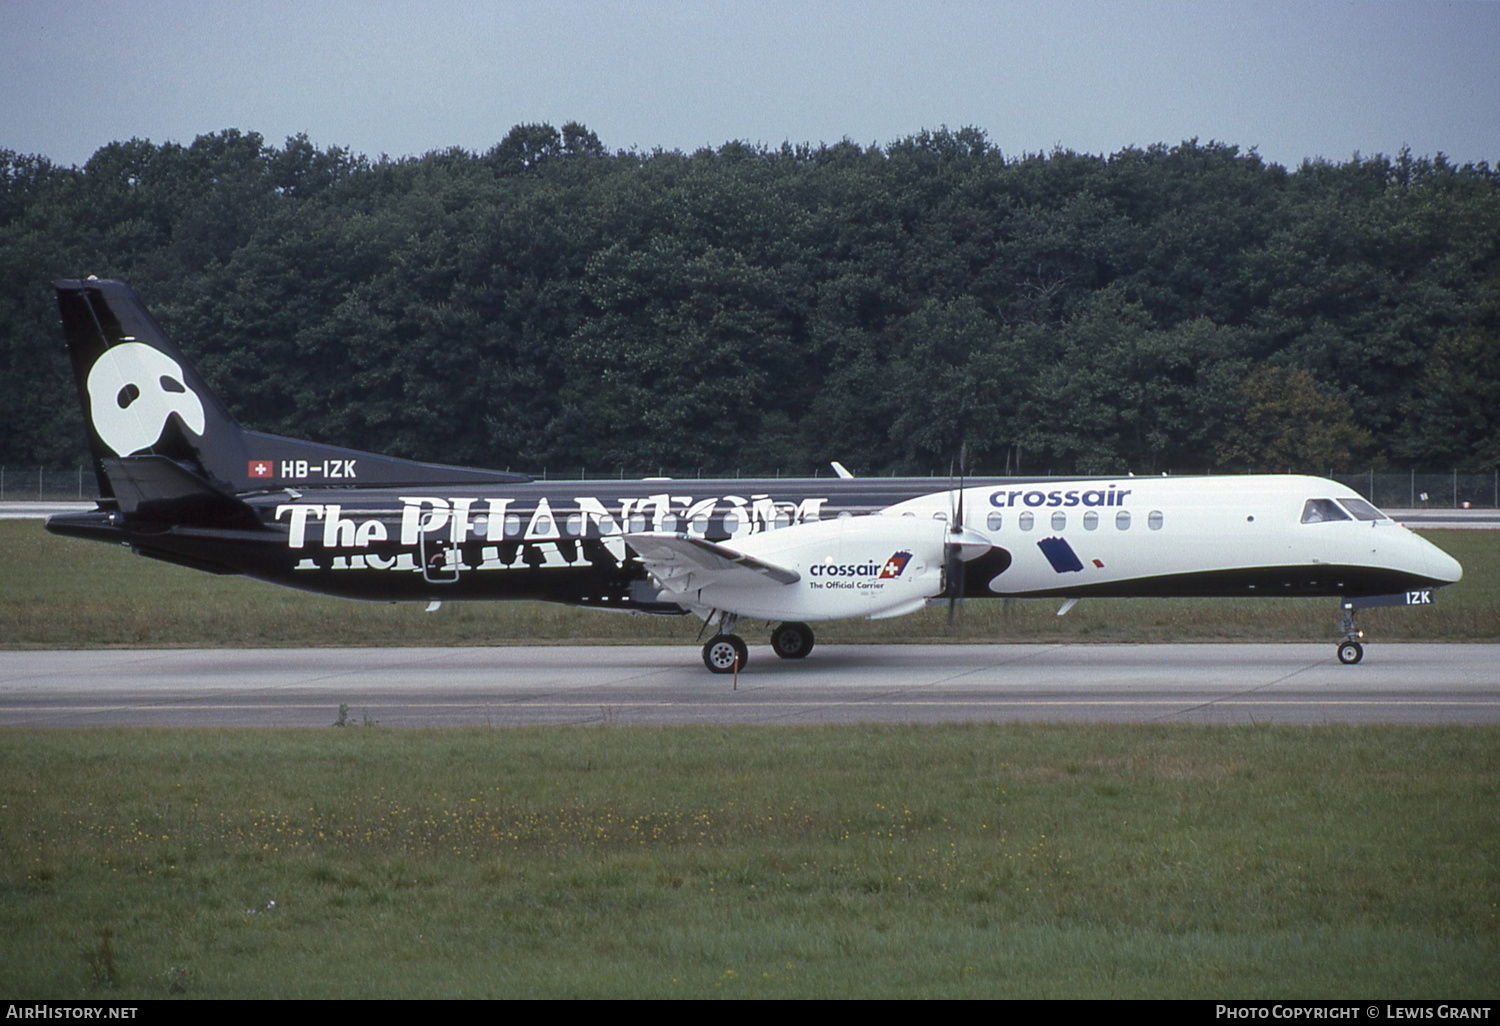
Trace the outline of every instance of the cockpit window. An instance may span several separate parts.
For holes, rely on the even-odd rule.
[[[1349,511],[1357,520],[1366,521],[1384,520],[1388,518],[1371,504],[1365,500],[1357,498],[1348,498],[1339,500],[1343,507]]]
[[[1308,499],[1305,503],[1301,518],[1301,523],[1306,524],[1346,520],[1351,517],[1331,499],[1317,498],[1319,499]]]

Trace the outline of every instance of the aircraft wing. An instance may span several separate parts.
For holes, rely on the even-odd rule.
[[[680,533],[646,532],[625,534],[625,540],[637,553],[646,568],[666,591],[685,594],[711,585],[728,584],[733,586],[776,585],[792,584],[801,579],[797,571],[767,562],[725,545]]]

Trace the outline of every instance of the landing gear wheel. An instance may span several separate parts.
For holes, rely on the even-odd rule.
[[[801,659],[806,657],[814,648],[814,635],[810,627],[804,623],[788,622],[780,625],[771,633],[771,645],[776,655],[784,659]]]
[[[1341,663],[1347,665],[1357,664],[1363,659],[1363,646],[1357,642],[1347,641],[1340,644],[1338,648],[1338,658]]]
[[[721,634],[712,638],[703,646],[702,655],[705,666],[713,673],[722,674],[735,672],[736,668],[743,670],[748,660],[748,649],[742,639],[733,634]]]

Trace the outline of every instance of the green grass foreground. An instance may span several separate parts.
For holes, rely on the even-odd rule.
[[[315,596],[239,578],[213,576],[134,556],[123,548],[48,535],[36,521],[0,521],[0,648],[262,646],[465,645],[553,643],[693,643],[701,624],[695,619],[622,615],[531,602],[452,603],[429,615],[420,604],[374,604]],[[1056,600],[999,600],[966,602],[951,625],[943,608],[888,621],[846,621],[815,625],[820,643],[970,641],[1334,641],[1338,607],[1334,599],[1117,599],[1082,601],[1064,617],[1056,617]],[[1359,618],[1373,640],[1500,640],[1500,531],[1432,531],[1423,534],[1464,563],[1465,580],[1439,592],[1433,608],[1366,610]],[[746,638],[759,643],[763,632],[746,627]]]
[[[1500,987],[1500,728],[1069,726],[958,725],[927,727],[237,731],[0,731],[0,997],[319,997],[1374,997],[1495,998]]]

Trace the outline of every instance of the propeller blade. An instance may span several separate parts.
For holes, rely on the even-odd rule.
[[[955,533],[961,531],[963,526],[964,498],[964,489],[966,481],[967,447],[966,442],[961,442],[958,461],[959,475],[958,485],[957,516],[955,522]]]
[[[955,541],[945,544],[945,577],[948,595],[948,607],[947,618],[950,628],[954,621],[956,603],[963,594],[965,581],[965,562],[962,547],[957,542],[964,529],[964,489],[966,470],[966,444],[961,444],[958,459],[958,473],[957,488],[952,491],[953,501],[949,532]],[[953,466],[950,461],[950,485],[952,482]]]
[[[965,567],[965,562],[957,556],[959,550],[957,546],[949,546],[955,553],[949,560],[948,577],[948,608],[947,612],[948,624],[952,625],[954,621],[956,604],[964,589]]]

